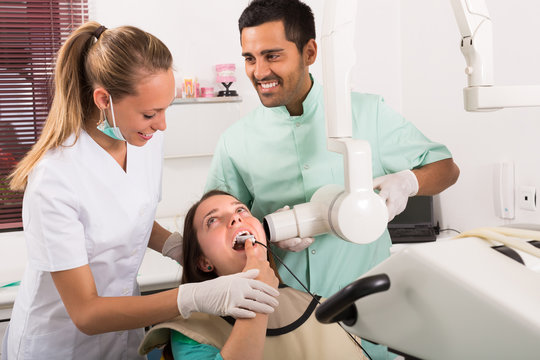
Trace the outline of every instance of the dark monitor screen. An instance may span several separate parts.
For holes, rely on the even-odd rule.
[[[433,196],[415,196],[409,198],[406,208],[403,212],[395,217],[388,225],[388,227],[397,227],[410,225],[427,224],[435,225],[433,210]]]

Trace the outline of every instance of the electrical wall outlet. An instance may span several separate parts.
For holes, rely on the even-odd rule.
[[[522,209],[532,211],[536,211],[536,191],[535,187],[529,186],[520,186],[519,190],[518,199],[518,206]]]

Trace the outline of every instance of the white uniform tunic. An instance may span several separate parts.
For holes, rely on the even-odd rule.
[[[147,246],[161,192],[163,134],[159,132],[143,147],[127,146],[127,171],[123,170],[115,160],[84,131],[72,147],[74,136],[68,139],[63,147],[49,151],[30,174],[23,202],[23,220],[28,256],[28,263],[15,303],[9,328],[8,347],[8,359],[138,359],[137,348],[144,334],[142,329],[89,336],[79,331],[69,317],[51,277],[50,272],[72,269],[88,264],[92,271],[99,296],[105,297],[138,295],[137,274]]]

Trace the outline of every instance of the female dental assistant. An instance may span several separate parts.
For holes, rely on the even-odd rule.
[[[155,211],[161,195],[162,132],[166,128],[164,112],[174,97],[174,79],[172,73],[172,57],[166,46],[155,37],[137,28],[126,26],[109,30],[94,21],[83,25],[70,36],[59,51],[55,74],[55,94],[50,112],[39,141],[19,164],[11,179],[12,189],[25,191],[23,206],[23,222],[28,255],[28,263],[15,303],[8,331],[4,340],[8,352],[2,351],[2,358],[14,359],[137,359],[137,347],[143,335],[143,327],[181,315],[186,318],[194,311],[239,317],[254,317],[256,312],[269,314],[277,304],[275,289],[255,279],[257,270],[230,275],[224,280],[217,279],[140,297],[136,279],[146,246],[161,252],[167,242],[176,237],[154,222]]]

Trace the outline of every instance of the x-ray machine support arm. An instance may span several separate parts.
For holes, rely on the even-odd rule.
[[[465,110],[470,111],[487,111],[501,109],[507,107],[521,107],[540,106],[540,86],[535,85],[529,86],[494,86],[493,41],[492,24],[485,0],[451,0],[454,13],[462,37],[461,44],[461,49],[467,64],[465,71],[468,81],[468,86],[463,89]]]

